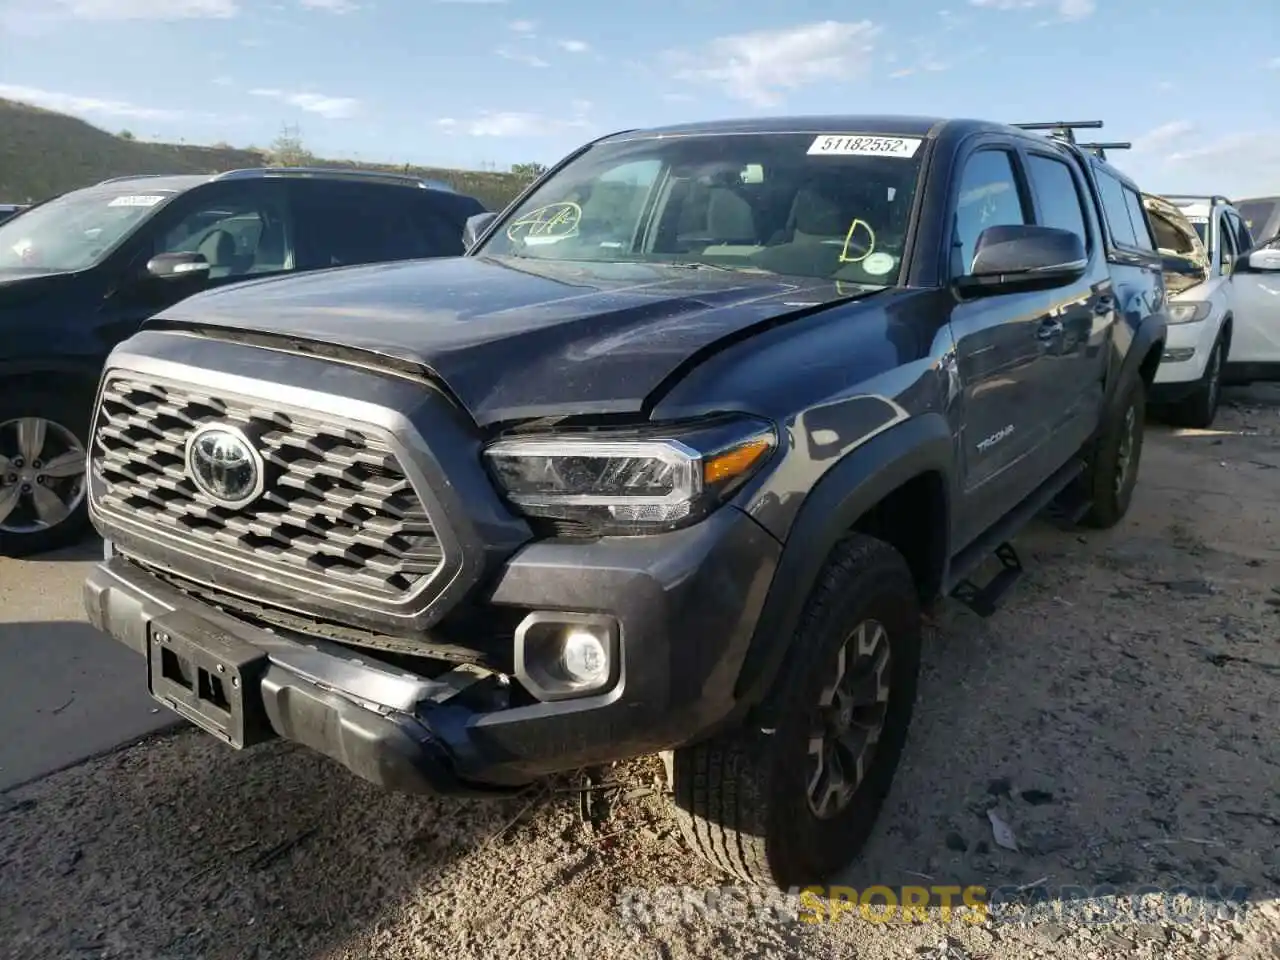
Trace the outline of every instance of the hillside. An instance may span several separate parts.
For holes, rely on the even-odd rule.
[[[136,142],[107,132],[79,119],[18,102],[0,99],[0,202],[36,201],[115,176],[149,173],[212,173],[233,169],[269,165],[270,159],[266,152],[243,149]],[[362,168],[380,169],[444,181],[477,198],[491,209],[501,209],[527,181],[513,174],[426,168],[381,164],[358,164]],[[342,168],[358,166],[349,162],[316,159],[313,165]]]

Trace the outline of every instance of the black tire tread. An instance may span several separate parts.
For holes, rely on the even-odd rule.
[[[1134,476],[1130,483],[1131,489],[1141,465],[1141,452],[1143,444],[1145,409],[1145,381],[1136,375],[1125,387],[1127,397],[1110,412],[1104,430],[1094,443],[1088,459],[1089,465],[1083,480],[1091,505],[1082,521],[1082,525],[1096,529],[1106,529],[1114,526],[1122,520],[1128,509],[1129,499],[1122,503],[1117,500],[1113,485],[1113,480],[1119,448],[1119,442],[1125,411],[1131,403],[1135,405],[1137,422],[1136,451],[1138,463],[1134,465]]]
[[[771,736],[755,730],[742,730],[676,750],[674,760],[675,816],[688,843],[707,861],[747,884],[768,885],[778,881],[769,859]],[[806,640],[819,631],[835,600],[868,583],[883,581],[914,594],[916,588],[909,567],[899,552],[884,542],[859,533],[849,533],[834,548],[808,600],[790,647],[796,654],[775,683],[773,695],[786,699],[794,695],[796,682],[816,666],[812,660],[822,652]]]

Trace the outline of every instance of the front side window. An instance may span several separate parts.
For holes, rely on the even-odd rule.
[[[802,277],[827,278],[881,286],[896,283],[921,166],[924,143],[915,137],[755,133],[638,139],[596,145],[572,161],[505,218],[475,255],[559,261],[703,265]]]
[[[278,272],[290,268],[284,210],[278,194],[255,189],[236,189],[203,199],[158,237],[151,253],[198,253],[210,263],[210,279],[222,279]]]
[[[1037,198],[1042,225],[1072,231],[1078,235],[1083,246],[1088,250],[1089,236],[1077,182],[1069,166],[1063,161],[1040,154],[1030,154],[1028,158],[1028,172]]]
[[[0,269],[39,272],[72,272],[92,267],[172,199],[174,191],[148,190],[144,186],[132,185],[128,188],[108,188],[96,187],[65,194],[0,225]]]
[[[1004,150],[981,150],[968,158],[960,181],[953,229],[953,275],[964,275],[970,272],[979,237],[988,227],[1024,224],[1028,222],[1014,169],[1012,155]]]

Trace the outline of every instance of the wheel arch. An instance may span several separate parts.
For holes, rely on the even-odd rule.
[[[740,713],[753,712],[753,722],[769,725],[769,694],[794,642],[794,635],[808,599],[836,545],[850,532],[861,532],[885,541],[904,554],[924,603],[934,599],[941,588],[950,556],[950,538],[955,449],[949,423],[940,413],[930,413],[907,421],[877,436],[836,463],[810,491],[789,533],[735,688]]]

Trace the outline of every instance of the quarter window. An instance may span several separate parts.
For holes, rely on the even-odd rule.
[[[965,275],[971,270],[978,239],[983,231],[994,226],[1027,224],[1027,219],[1011,154],[1002,150],[982,150],[969,157],[960,181],[954,227],[952,271],[954,275]]]
[[[1123,190],[1132,228],[1134,233],[1137,247],[1143,250],[1155,252],[1157,248],[1145,214],[1140,195],[1134,190],[1124,185]]]
[[[1028,173],[1038,202],[1039,220],[1042,225],[1071,231],[1077,234],[1087,250],[1089,243],[1089,236],[1077,182],[1069,166],[1063,161],[1040,154],[1031,154],[1028,158]]]
[[[1116,246],[1137,247],[1138,241],[1129,213],[1124,187],[1119,180],[1102,170],[1095,168],[1096,179],[1104,213],[1112,240]]]

